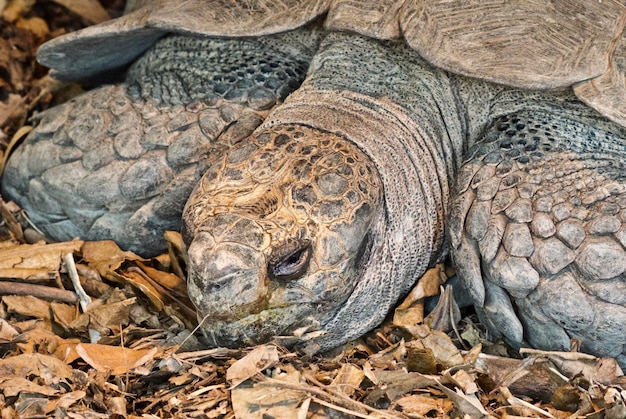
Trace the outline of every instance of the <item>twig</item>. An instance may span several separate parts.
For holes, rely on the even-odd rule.
[[[319,404],[340,412],[353,416],[366,419],[378,419],[378,417],[365,414],[352,410],[347,409],[342,407],[325,401],[319,398],[313,396],[312,399],[315,402]]]
[[[332,390],[325,386],[324,386],[308,374],[304,374],[304,377],[309,381],[313,382],[316,386],[320,386],[319,389],[310,385],[295,384],[275,379],[267,378],[258,384],[263,385],[270,385],[277,386],[293,390],[306,392],[322,398],[330,399],[334,398],[333,402],[343,404],[354,408],[358,408],[389,418],[406,417],[403,415],[392,415],[385,411],[377,409],[358,401],[352,399],[346,395]]]
[[[65,303],[74,304],[79,301],[78,297],[74,292],[42,285],[30,284],[6,281],[0,281],[0,295],[28,295],[47,300],[59,301]]]
[[[69,276],[74,287],[74,289],[79,298],[81,308],[83,312],[87,312],[89,304],[91,303],[91,299],[84,290],[81,284],[75,264],[72,251],[63,255],[63,260]],[[89,327],[88,332],[91,343],[96,343],[100,340],[101,334],[98,330]]]
[[[541,409],[534,405],[518,398],[514,396],[510,396],[512,397],[507,398],[507,402],[512,406],[522,406],[544,416],[548,418],[554,419],[555,417],[549,412],[543,409]]]
[[[63,260],[69,276],[74,287],[75,292],[78,296],[80,302],[81,308],[83,312],[87,311],[87,308],[91,301],[90,297],[86,293],[81,285],[80,281],[73,257],[73,253],[70,252],[63,255]]]

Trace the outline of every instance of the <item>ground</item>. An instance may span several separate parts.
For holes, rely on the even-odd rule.
[[[553,417],[626,418],[624,377],[614,361],[573,353],[549,353],[525,350],[524,357],[499,342],[491,342],[470,312],[462,312],[453,328],[446,333],[433,328],[447,328],[445,319],[451,305],[443,305],[425,320],[423,316],[426,297],[438,294],[442,284],[455,273],[449,268],[438,267],[430,271],[384,325],[362,338],[323,356],[307,357],[273,344],[237,350],[203,348],[193,307],[185,296],[184,259],[177,233],[169,234],[170,252],[150,261],[122,251],[113,242],[87,242],[45,243],[16,204],[0,200],[0,417],[38,418],[43,417],[102,418],[323,417],[402,418],[439,417]],[[0,162],[29,130],[27,117],[81,92],[78,85],[61,85],[45,75],[47,70],[34,63],[36,46],[55,36],[119,15],[124,6],[121,0],[0,1]]]

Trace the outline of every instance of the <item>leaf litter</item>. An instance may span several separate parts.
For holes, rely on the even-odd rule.
[[[394,418],[625,418],[626,380],[615,360],[573,352],[565,353],[523,349],[518,353],[489,337],[470,311],[459,309],[449,283],[454,281],[454,271],[441,265],[428,272],[384,324],[356,341],[321,356],[294,354],[276,342],[243,349],[205,349],[193,307],[186,295],[184,276],[185,261],[179,233],[168,233],[169,253],[147,260],[120,249],[112,241],[46,243],[14,202],[0,202],[0,418],[124,418],[321,418],[325,417]],[[60,86],[49,79],[33,60],[38,44],[57,35],[121,14],[123,1],[76,0],[72,1],[0,0],[0,58],[0,86],[0,158],[12,148],[10,137],[20,138],[30,130],[24,124],[31,111],[44,109],[81,90],[75,86]],[[433,311],[429,301],[441,295]]]

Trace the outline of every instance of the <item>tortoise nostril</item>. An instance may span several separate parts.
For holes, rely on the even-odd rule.
[[[205,287],[205,291],[208,295],[216,293],[220,291],[222,287],[222,285],[220,284],[209,284]]]
[[[299,278],[307,271],[311,255],[311,243],[307,240],[289,241],[277,248],[272,252],[267,268],[270,279],[287,281]]]

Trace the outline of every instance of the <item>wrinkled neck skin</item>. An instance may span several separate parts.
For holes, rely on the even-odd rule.
[[[449,192],[449,181],[459,167],[466,144],[467,116],[459,107],[454,86],[447,74],[424,63],[417,54],[398,42],[383,43],[354,35],[330,34],[311,64],[309,76],[301,88],[289,97],[285,104],[272,113],[261,128],[269,128],[286,124],[299,124],[329,131],[353,142],[374,162],[383,185],[384,194],[381,221],[375,225],[374,242],[368,264],[352,293],[321,326],[326,334],[308,344],[305,350],[313,352],[327,349],[363,334],[381,322],[395,303],[406,293],[420,276],[443,256],[445,247],[444,221]]]
[[[352,141],[372,159],[379,173],[384,189],[384,221],[376,226],[374,253],[351,295],[323,327],[328,334],[311,344],[313,350],[323,350],[365,333],[381,322],[398,299],[405,295],[418,278],[444,255],[444,222],[449,193],[449,182],[460,165],[465,145],[466,119],[456,100],[454,87],[447,74],[424,63],[418,55],[400,43],[383,43],[352,35],[332,34],[325,40],[310,67],[309,76],[302,87],[266,120],[265,128],[290,122],[328,130]]]

